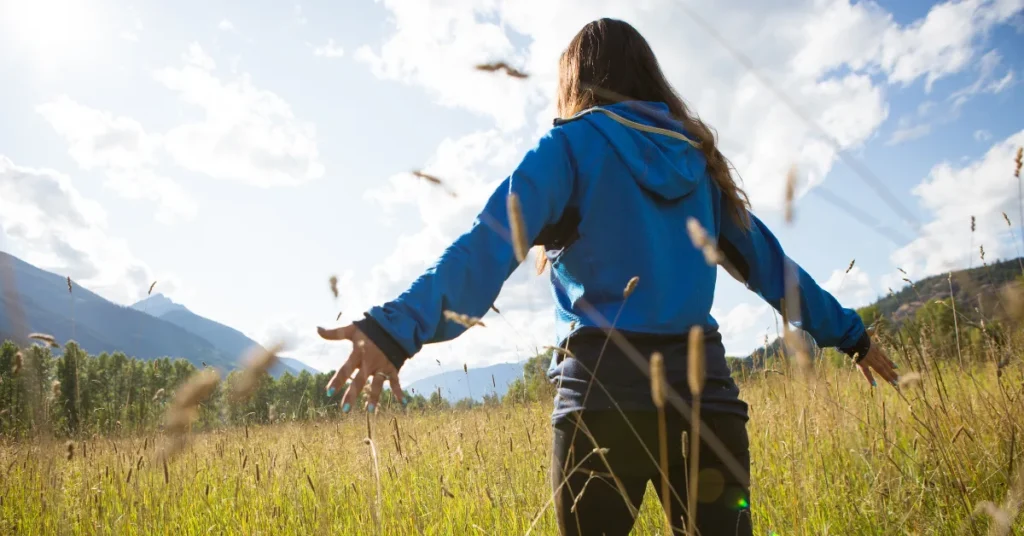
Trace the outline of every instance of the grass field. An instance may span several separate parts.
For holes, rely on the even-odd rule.
[[[193,434],[188,447],[165,467],[158,456],[163,436],[86,439],[69,444],[56,440],[4,444],[0,449],[0,534],[497,534],[555,534],[547,475],[549,450],[548,404],[438,413],[377,414],[368,420],[363,412],[315,423],[287,423]],[[1020,453],[1024,424],[1024,371],[1018,359],[997,373],[995,365],[980,365],[969,372],[935,364],[899,392],[884,385],[873,391],[855,369],[822,366],[811,376],[792,370],[740,379],[743,398],[751,404],[752,506],[756,534],[976,534],[1022,532],[1021,521],[1012,521],[1024,497]],[[633,534],[655,534],[663,531],[663,518],[651,487]],[[900,362],[903,373],[913,365]]]

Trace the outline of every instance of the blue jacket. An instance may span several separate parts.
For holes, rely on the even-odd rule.
[[[695,324],[714,331],[718,324],[710,314],[718,271],[691,242],[686,229],[687,218],[695,218],[716,241],[749,288],[778,310],[785,295],[784,272],[793,269],[799,278],[801,326],[823,347],[837,347],[851,354],[866,351],[869,341],[857,312],[844,308],[806,273],[786,257],[774,235],[752,214],[749,230],[737,225],[724,206],[721,191],[707,173],[703,153],[682,139],[656,131],[661,128],[686,135],[663,103],[632,101],[589,110],[568,121],[557,121],[492,195],[470,229],[447,248],[438,260],[395,300],[371,309],[358,324],[398,368],[425,344],[454,339],[467,328],[444,318],[445,310],[482,318],[518,264],[510,240],[506,198],[512,192],[519,196],[528,241],[546,246],[555,305],[556,342],[563,341],[575,330],[599,327],[592,310],[609,322],[618,315],[616,327],[626,332],[657,335],[684,334]],[[623,307],[623,290],[632,277],[639,277],[639,283]]]

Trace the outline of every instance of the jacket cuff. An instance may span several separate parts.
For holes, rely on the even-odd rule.
[[[364,318],[353,323],[364,335],[374,343],[397,369],[400,370],[405,361],[411,357],[395,339],[392,335],[385,330],[377,320],[366,314]]]
[[[871,340],[866,330],[864,331],[858,340],[851,347],[845,348],[841,350],[854,359],[855,362],[859,363],[867,354],[871,346]]]

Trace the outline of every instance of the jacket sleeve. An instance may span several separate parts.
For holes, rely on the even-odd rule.
[[[755,292],[780,313],[786,293],[786,279],[797,282],[799,293],[799,320],[792,322],[798,327],[808,332],[821,347],[836,347],[855,358],[865,355],[870,346],[870,340],[860,317],[854,310],[843,308],[831,294],[820,287],[808,273],[786,256],[777,239],[759,219],[750,213],[751,226],[748,230],[740,226],[723,209],[719,241],[719,245],[725,257],[733,266],[748,288]]]
[[[507,207],[507,196],[513,192],[519,197],[527,241],[530,245],[543,228],[559,219],[571,195],[575,173],[563,128],[555,128],[547,133],[524,157],[513,173],[505,179],[491,196],[470,229],[449,246],[435,263],[413,282],[409,288],[394,300],[369,310],[363,319],[355,323],[364,334],[379,347],[397,368],[426,344],[450,340],[462,334],[467,328],[443,318],[445,310],[478,318],[484,316],[498,295],[504,283],[519,264],[513,251]]]

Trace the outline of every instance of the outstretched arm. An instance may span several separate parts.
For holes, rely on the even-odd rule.
[[[799,315],[791,304],[785,304],[787,316],[799,327],[809,333],[821,347],[838,347],[862,364],[867,357],[872,357],[867,363],[891,384],[897,378],[891,367],[892,363],[874,347],[859,315],[854,310],[842,307],[830,293],[820,287],[810,275],[785,254],[777,239],[757,217],[750,213],[750,229],[743,228],[723,211],[719,240],[720,249],[737,273],[751,290],[757,293],[781,314],[788,284],[795,286],[794,299],[799,302]],[[865,376],[874,384],[870,370],[862,366]]]
[[[512,245],[507,200],[510,193],[516,194],[520,201],[527,242],[531,244],[543,228],[559,219],[571,195],[575,172],[565,135],[559,127],[547,133],[523,159],[516,169],[493,193],[469,230],[446,249],[437,261],[418,278],[398,298],[369,310],[364,318],[347,327],[320,331],[323,338],[353,340],[357,348],[329,384],[329,392],[344,383],[355,369],[360,370],[349,390],[358,393],[366,379],[364,373],[372,375],[379,371],[395,376],[403,363],[425,344],[453,339],[466,330],[465,326],[444,319],[444,312],[449,311],[474,317],[482,317],[494,301],[505,281],[519,264]],[[346,405],[356,398],[347,392],[345,396]],[[368,358],[374,363],[364,363]]]

